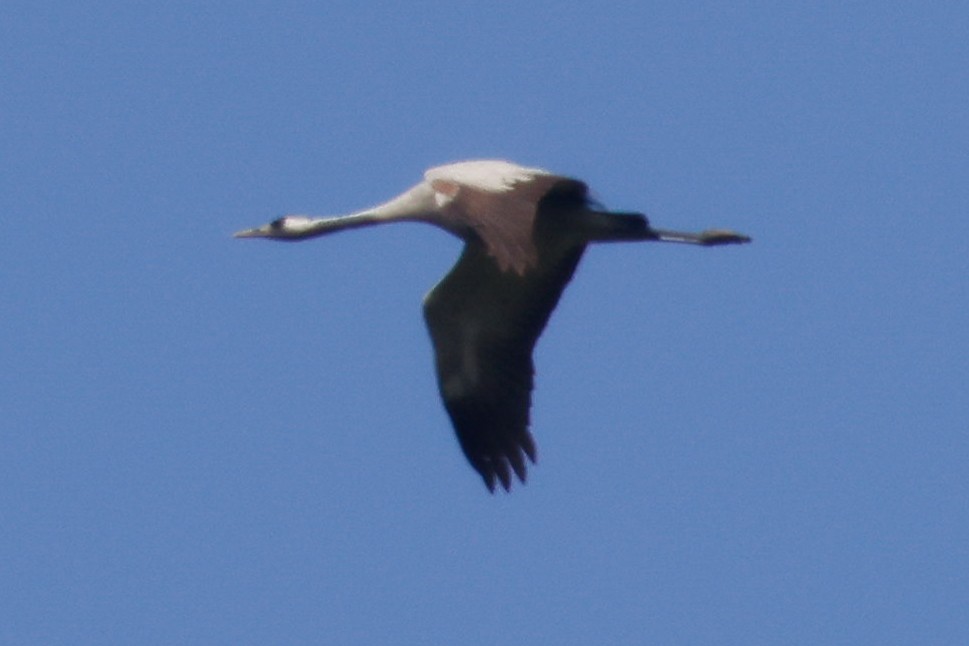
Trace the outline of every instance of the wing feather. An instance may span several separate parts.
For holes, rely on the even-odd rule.
[[[464,454],[492,492],[499,483],[506,491],[511,487],[512,473],[523,483],[527,477],[526,460],[536,461],[535,443],[528,429],[534,370],[532,359],[533,348],[581,257],[585,246],[578,246],[522,276],[512,271],[502,271],[480,241],[470,240],[454,269],[425,297],[424,314],[434,346],[439,389]]]

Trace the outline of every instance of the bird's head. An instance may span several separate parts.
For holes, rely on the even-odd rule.
[[[268,238],[284,240],[293,240],[305,237],[312,229],[314,219],[306,216],[296,215],[285,215],[263,226],[239,231],[232,235],[236,238]]]

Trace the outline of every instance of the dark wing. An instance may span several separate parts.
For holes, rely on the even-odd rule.
[[[534,463],[536,459],[535,443],[528,429],[533,375],[532,350],[565,286],[569,281],[583,253],[584,246],[573,247],[556,254],[522,276],[512,271],[501,271],[493,258],[488,255],[479,240],[468,241],[462,255],[453,269],[424,299],[424,314],[434,344],[439,389],[464,454],[493,493],[498,480],[506,491],[511,487],[512,471],[523,483],[526,478],[526,457]]]

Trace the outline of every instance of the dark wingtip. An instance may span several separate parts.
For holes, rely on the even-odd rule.
[[[479,474],[490,493],[494,494],[500,488],[510,493],[516,479],[522,484],[527,484],[527,463],[537,463],[537,453],[534,439],[527,430],[512,439],[506,438],[503,447],[496,443],[487,447],[483,447],[478,451],[471,450],[462,443],[462,447],[468,460],[475,471]]]
[[[516,449],[507,455],[507,459],[519,480],[524,483],[526,481],[527,475],[526,466],[524,456],[520,450],[516,448]]]
[[[484,461],[480,464],[474,464],[490,493],[494,494],[497,490],[499,484],[504,491],[511,492],[516,477],[523,484],[527,484],[527,473],[526,464],[521,451],[511,455],[503,455],[497,456],[493,459]],[[534,447],[523,450],[533,464],[535,462]]]
[[[484,474],[483,472],[482,477],[486,486],[491,494],[494,494],[496,489],[496,480],[493,474]]]
[[[512,480],[508,462],[505,460],[500,458],[493,462],[494,469],[499,479],[502,486],[506,492],[510,491]]]

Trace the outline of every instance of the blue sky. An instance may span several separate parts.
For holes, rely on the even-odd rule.
[[[969,8],[957,2],[782,3],[479,3],[429,0],[415,3],[5,3],[0,10],[0,361],[0,642],[7,644],[526,643],[969,644],[968,344]],[[341,213],[380,202],[416,182],[428,166],[479,156],[505,158],[584,178],[610,208],[645,211],[658,227],[732,227],[754,236],[745,248],[697,249],[671,245],[614,245],[590,249],[538,347],[533,426],[540,456],[526,487],[491,497],[462,457],[437,394],[420,298],[452,265],[461,243],[430,227],[408,224],[346,233],[297,245],[232,240],[229,234],[288,212]]]

